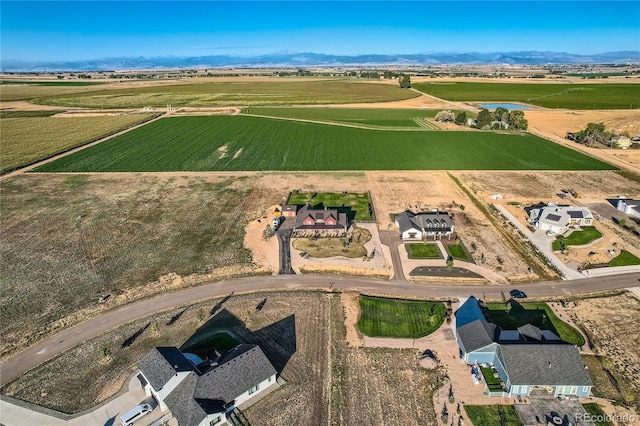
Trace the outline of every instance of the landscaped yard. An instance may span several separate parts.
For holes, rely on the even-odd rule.
[[[520,420],[513,405],[484,405],[480,406],[476,405],[464,405],[464,409],[473,425],[478,426],[498,425],[507,426],[522,426],[523,424]]]
[[[204,359],[212,354],[216,350],[220,351],[232,349],[240,343],[228,334],[222,331],[207,334],[206,331],[198,330],[195,335],[190,338],[181,348],[181,351],[195,354]]]
[[[481,371],[484,378],[487,384],[488,389],[493,392],[494,391],[498,392],[503,390],[500,384],[500,377],[494,377],[493,371],[489,368],[480,366]]]
[[[609,262],[609,266],[623,266],[636,265],[640,265],[640,258],[629,252],[625,250],[621,250],[620,254]]]
[[[290,194],[287,204],[302,206],[308,204],[312,207],[319,209],[326,207],[336,209],[342,213],[346,213],[350,221],[357,220],[374,220],[373,213],[368,193],[328,193],[316,192],[312,193],[299,192]]]
[[[613,426],[613,423],[607,420],[606,421],[607,415],[597,403],[586,403],[582,405],[586,412],[593,418],[595,418],[594,422],[596,426]],[[599,421],[600,418],[603,421]]]
[[[449,254],[455,259],[463,260],[465,261],[469,261],[470,259],[466,251],[462,245],[454,244],[449,244],[451,245],[446,245],[446,249]]]
[[[369,254],[364,245],[371,240],[371,234],[367,229],[359,228],[353,224],[351,244],[345,245],[347,238],[293,238],[293,247],[298,250],[307,253],[310,257],[323,258],[338,256],[342,256],[350,258],[355,258],[367,256]]]
[[[438,244],[426,243],[412,243],[405,245],[410,258],[442,258],[442,255],[437,245]]]
[[[514,330],[529,323],[543,330],[550,330],[566,342],[581,346],[585,344],[583,336],[575,329],[566,323],[559,319],[546,303],[519,303],[511,299],[511,310],[507,314],[504,303],[487,303],[486,306],[492,322],[507,330]]]
[[[444,304],[439,302],[414,301],[360,296],[359,301],[361,312],[358,327],[363,334],[373,337],[418,338],[423,337],[437,330],[443,322],[446,310]]]
[[[575,230],[570,234],[566,237],[559,236],[552,244],[553,251],[562,250],[562,245],[567,246],[576,246],[588,244],[602,236],[601,232],[592,226],[584,226],[579,230]]]
[[[486,132],[452,131],[443,132],[376,130],[248,116],[188,116],[164,118],[40,167],[36,171],[57,172],[209,171],[258,170],[489,170],[608,170],[614,167],[570,149],[530,134]]]

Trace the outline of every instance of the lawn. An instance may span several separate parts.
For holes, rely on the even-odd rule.
[[[576,246],[588,244],[602,236],[601,232],[592,226],[584,226],[579,230],[575,230],[570,234],[566,237],[559,236],[553,241],[552,246],[553,251],[562,250],[562,243],[566,246]]]
[[[523,425],[518,416],[513,405],[464,405],[464,409],[473,425],[478,426],[492,425],[513,426],[521,426]]]
[[[346,213],[350,220],[374,220],[373,214],[368,193],[328,193],[316,192],[312,193],[298,192],[290,194],[287,204],[301,206],[308,204],[313,207],[320,209],[325,207],[337,209],[341,213]]]
[[[501,303],[487,303],[487,309],[492,322],[507,330],[514,330],[529,323],[541,329],[549,330],[556,334],[563,340],[578,346],[583,346],[585,342],[583,337],[576,329],[559,319],[546,303],[520,303],[512,300],[512,310],[508,313],[505,312],[505,304]]]
[[[359,301],[361,312],[358,327],[363,334],[372,337],[417,338],[423,337],[437,330],[443,323],[446,310],[443,303],[436,302],[412,301],[360,296]]]
[[[240,343],[228,334],[223,331],[215,331],[211,334],[211,330],[203,329],[199,329],[180,349],[184,352],[192,353],[198,355],[202,360],[213,354],[215,350],[222,351],[231,349],[235,347]]]
[[[594,420],[595,426],[614,426],[612,422],[607,420],[607,415],[597,403],[584,403],[582,405],[586,412],[590,415],[592,419],[596,419]]]
[[[612,166],[531,134],[510,134],[487,132],[441,132],[373,130],[245,116],[214,116],[210,117],[178,117],[164,118],[127,133],[40,167],[38,171],[96,172],[101,171],[139,171],[290,170],[559,170],[595,170],[614,169]]]
[[[626,84],[622,83],[602,84],[556,84],[542,83],[538,84],[506,83],[451,82],[453,83],[414,83],[412,87],[424,93],[443,99],[456,101],[521,102],[549,108],[563,108],[580,110],[593,109],[625,109],[640,108],[640,84]]]
[[[408,127],[417,128],[421,127],[415,120],[425,118],[434,118],[439,110],[393,109],[388,109],[366,108],[361,109],[351,108],[263,108],[257,107],[244,109],[242,113],[267,116],[320,121],[334,123],[342,123],[366,126],[399,127]]]
[[[413,243],[405,245],[410,258],[442,258],[442,255],[437,245],[429,243]]]
[[[467,253],[462,245],[452,244],[448,244],[450,245],[446,245],[446,249],[449,254],[455,259],[463,260],[466,261],[470,261],[469,257]]]
[[[347,238],[294,238],[292,241],[293,247],[306,253],[311,257],[318,258],[324,258],[338,256],[342,256],[350,258],[357,258],[366,256],[369,254],[367,250],[364,246],[367,242],[371,240],[371,234],[368,230],[361,228],[357,228],[354,224],[352,232],[352,242],[347,246],[344,244]]]
[[[106,108],[164,107],[168,104],[175,106],[221,106],[238,105],[242,106],[269,105],[334,104],[360,102],[381,102],[408,99],[419,96],[416,92],[402,89],[398,86],[379,83],[361,82],[346,79],[306,80],[282,79],[284,80],[193,83],[155,86],[132,87],[124,89],[106,89],[84,93],[77,93],[45,97],[34,100],[35,103],[73,107]]]
[[[640,265],[640,258],[629,252],[625,250],[621,250],[620,254],[609,262],[609,266],[623,266],[636,265]]]
[[[131,126],[135,125],[151,118],[151,114],[139,114],[112,116],[82,117],[52,117],[44,116],[56,112],[46,111],[12,112],[3,112],[0,121],[0,133],[2,137],[2,148],[0,152],[0,171],[4,172],[39,161],[74,147],[87,143]]]
[[[485,367],[480,366],[481,371],[484,378],[487,384],[489,391],[494,392],[494,391],[499,392],[503,391],[500,381],[501,381],[499,377],[498,378],[494,377],[494,374],[491,368]]]

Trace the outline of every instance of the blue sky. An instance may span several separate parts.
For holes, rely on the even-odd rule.
[[[624,50],[640,50],[640,1],[515,1],[375,2],[365,1],[347,2],[333,1],[311,2],[285,1],[232,2],[114,1],[74,1],[60,2],[10,1],[2,0],[0,4],[0,59],[36,61],[92,59],[125,56],[198,56],[223,54],[252,55],[285,51],[326,53],[331,54],[461,52],[475,51],[480,52],[538,50],[585,54]]]

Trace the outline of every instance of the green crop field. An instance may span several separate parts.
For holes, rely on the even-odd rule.
[[[277,80],[258,82],[243,81],[235,82],[215,82],[135,87],[123,89],[108,89],[97,91],[39,98],[33,102],[42,104],[79,107],[102,108],[140,107],[148,106],[164,107],[168,104],[175,106],[219,106],[238,105],[242,106],[265,105],[319,104],[363,102],[379,102],[408,99],[419,96],[416,92],[400,88],[394,85],[360,82],[349,80],[328,80]]]
[[[5,172],[49,157],[55,154],[83,144],[142,122],[153,116],[149,114],[143,114],[112,116],[82,117],[71,117],[67,118],[42,116],[51,112],[45,111],[25,111],[21,118],[5,118],[6,114],[10,117],[20,117],[21,111],[11,111],[3,114],[0,120],[0,134],[2,134],[2,148],[0,152],[0,171]],[[41,116],[27,116],[31,113]]]
[[[536,170],[596,170],[615,169],[612,166],[559,145],[529,134],[482,132],[464,132],[393,131],[364,129],[246,116],[213,116],[209,117],[174,117],[161,119],[40,167],[37,171],[56,172],[158,171],[271,170]]]
[[[640,84],[626,84],[622,83],[602,84],[559,84],[487,83],[455,82],[453,83],[418,83],[413,85],[414,88],[424,93],[443,99],[455,101],[470,101],[505,102],[512,101],[526,103],[549,108],[563,108],[580,110],[593,109],[621,109],[640,108]]]
[[[439,110],[398,109],[358,108],[280,108],[256,107],[243,109],[243,113],[263,116],[287,118],[328,122],[331,123],[344,123],[352,125],[394,127],[407,127],[418,128],[421,126],[414,120],[422,118],[433,118]]]
[[[373,217],[368,193],[309,193],[299,192],[297,193],[292,193],[289,198],[287,204],[302,206],[308,204],[315,208],[321,208],[326,207],[338,209],[339,212],[346,213],[350,220],[373,220]]]
[[[446,309],[443,303],[436,302],[412,301],[360,296],[359,301],[361,312],[358,327],[363,334],[373,337],[419,338],[427,335],[438,329],[443,322]]]

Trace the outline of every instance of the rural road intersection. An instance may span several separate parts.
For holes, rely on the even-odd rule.
[[[200,302],[206,299],[250,292],[301,289],[320,289],[329,290],[330,282],[333,290],[345,290],[404,297],[424,297],[444,299],[473,295],[491,299],[501,299],[513,286],[501,285],[465,285],[425,284],[394,280],[387,281],[344,276],[282,275],[280,276],[258,276],[226,281],[222,281],[159,295],[152,298],[141,300],[111,311],[58,333],[4,361],[0,367],[0,385],[2,386],[57,355],[105,332],[140,318],[166,310]],[[640,278],[640,273],[634,272],[628,274],[580,279],[579,280],[518,284],[517,287],[531,297],[564,296],[598,291],[618,289],[638,286]]]

